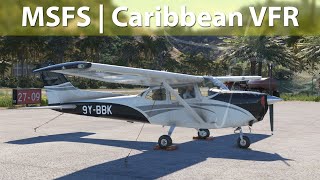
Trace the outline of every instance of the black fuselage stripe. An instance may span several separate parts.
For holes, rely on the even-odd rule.
[[[71,103],[55,104],[58,105],[67,105],[72,104],[76,105],[76,109],[69,109],[57,110],[59,111],[67,113],[82,115],[107,118],[109,117],[113,119],[118,119],[134,121],[149,123],[148,118],[139,111],[131,107],[124,105],[113,103],[108,103],[88,102],[74,102],[76,103]],[[112,113],[108,113],[106,109],[104,114],[103,112],[102,114],[101,107],[104,106],[108,107],[113,106],[109,109]],[[82,107],[86,106],[86,112],[85,114]],[[88,106],[92,106],[90,107],[91,109],[89,114]],[[98,114],[97,107],[99,107],[99,112]],[[53,104],[50,105],[54,106]]]

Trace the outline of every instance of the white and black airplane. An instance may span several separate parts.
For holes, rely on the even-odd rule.
[[[269,107],[282,99],[262,93],[243,91],[231,91],[222,83],[228,81],[244,81],[261,79],[261,76],[226,76],[222,77],[202,76],[197,76],[168,72],[94,63],[79,61],[52,65],[35,70],[34,72],[39,72],[45,84],[49,106],[40,108],[47,108],[57,110],[62,112],[88,116],[101,117],[154,124],[170,127],[168,134],[163,135],[159,138],[158,143],[161,148],[166,148],[172,145],[171,135],[175,127],[182,127],[193,128],[198,131],[198,137],[204,139],[210,136],[210,129],[216,129],[232,127],[239,131],[239,136],[237,143],[240,148],[247,148],[251,145],[248,137],[243,135],[242,126],[250,126],[262,120],[267,112]],[[145,86],[150,87],[138,95],[131,95],[129,96],[104,92],[100,92],[81,90],[76,88],[68,81],[64,75],[76,76],[113,83],[127,84]],[[270,115],[271,129],[273,132],[273,110]]]

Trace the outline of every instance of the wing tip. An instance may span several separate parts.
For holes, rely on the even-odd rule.
[[[75,62],[69,62],[58,64],[52,65],[45,67],[34,70],[33,69],[33,73],[36,73],[46,71],[62,70],[67,69],[86,69],[91,67],[93,65],[89,62],[81,61],[77,61]]]

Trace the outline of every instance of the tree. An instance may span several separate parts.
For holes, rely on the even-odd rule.
[[[4,43],[4,37],[0,37],[0,73],[3,79],[4,78],[5,74],[9,69],[9,65],[11,65],[7,62],[6,53],[4,51],[4,46],[3,41]]]
[[[318,66],[320,63],[320,37],[314,36],[311,37],[305,37],[299,41],[298,45],[298,49],[300,50],[297,54],[297,56],[302,62],[304,69],[305,70],[306,70],[310,73],[315,75],[313,71],[318,70]]]
[[[68,51],[72,51],[74,46],[74,42],[75,38],[73,37],[48,37],[46,41],[46,47],[45,47],[47,51],[47,57],[46,55],[47,60],[49,60],[57,64],[57,63],[61,63],[65,62],[65,56],[69,54]]]
[[[2,77],[3,79],[5,75],[5,73],[9,70],[10,64],[9,63],[3,60],[4,61],[0,62],[0,74]]]
[[[25,65],[28,64],[33,64],[41,59],[43,59],[44,48],[43,39],[42,37],[17,37],[7,36],[2,38],[1,43],[1,59],[5,59],[8,63],[12,65],[16,63],[21,65],[21,75],[24,76],[28,76],[28,71],[25,71]]]
[[[155,63],[153,68],[158,70],[162,70],[163,66],[166,62],[165,61],[169,59],[171,55],[168,53],[172,48],[167,42],[167,40],[163,37],[157,37],[154,41],[155,51],[153,52],[153,56],[155,56],[154,61],[155,59]]]
[[[225,38],[223,43],[219,44],[225,47],[219,59],[226,60],[235,62],[244,61],[250,61],[251,71],[251,75],[256,75],[256,65],[258,62],[258,75],[262,75],[262,68],[263,62],[271,63],[277,65],[281,65],[290,69],[295,70],[297,63],[292,52],[285,44],[284,39],[276,37],[272,37],[262,36],[255,37],[249,36],[251,37],[235,37]]]
[[[195,55],[193,54],[188,54],[183,56],[183,60],[181,62],[181,69],[183,73],[201,75],[210,75],[214,72],[212,72],[213,66],[213,61],[205,56],[202,52],[199,53]]]
[[[132,39],[128,40],[124,40],[124,41],[121,48],[120,53],[119,65],[134,66],[139,66],[139,62],[140,58],[139,59],[140,52],[140,48],[138,43]]]
[[[143,53],[147,64],[149,64],[149,67],[144,67],[147,68],[148,68],[160,70],[163,63],[164,57],[166,56],[166,52],[170,51],[172,47],[168,44],[165,38],[160,36],[143,36],[141,41],[137,41],[139,42],[139,48]]]

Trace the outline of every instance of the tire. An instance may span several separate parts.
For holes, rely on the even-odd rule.
[[[210,131],[207,129],[199,129],[198,133],[198,137],[202,139],[205,139],[209,137],[210,135]]]
[[[158,143],[159,147],[163,149],[168,147],[172,145],[172,140],[170,136],[166,135],[163,135],[159,138]]]
[[[240,136],[237,141],[238,147],[243,149],[247,149],[250,145],[251,144],[250,140],[247,136],[243,136],[243,140],[241,140]]]

